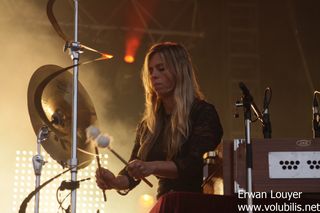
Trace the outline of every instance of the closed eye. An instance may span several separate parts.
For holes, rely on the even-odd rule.
[[[165,71],[165,66],[162,64],[158,64],[157,66],[156,64],[156,69],[161,72]]]

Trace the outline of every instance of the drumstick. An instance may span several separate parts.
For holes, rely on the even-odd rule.
[[[90,138],[95,140],[98,147],[104,148],[108,148],[117,158],[127,166],[128,166],[128,162],[121,157],[118,153],[109,146],[110,142],[110,136],[109,136],[105,134],[101,134],[99,129],[93,126],[91,126],[86,129],[87,133],[87,138]],[[153,187],[152,183],[148,181],[145,177],[144,177],[140,179],[145,182],[148,186]],[[100,164],[97,155],[98,166],[100,169]],[[97,148],[96,146],[96,153],[98,153]]]
[[[99,148],[95,147],[96,159],[99,171],[100,172],[101,167],[99,155],[98,149]],[[107,200],[105,190],[102,189],[104,199],[105,203]]]
[[[128,162],[125,160],[115,151],[109,146],[106,147],[110,150],[108,151],[110,151],[123,163],[127,166],[128,166]],[[142,178],[141,178],[148,186],[153,187],[153,184],[144,177]]]

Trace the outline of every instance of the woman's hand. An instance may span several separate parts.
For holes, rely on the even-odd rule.
[[[96,170],[96,182],[99,188],[106,190],[112,189],[121,190],[127,189],[129,186],[129,181],[127,177],[127,176],[120,175],[116,177],[110,170],[103,168],[101,168]]]
[[[96,170],[96,182],[99,188],[106,190],[115,188],[116,182],[116,178],[114,174],[110,171],[109,170],[104,168],[101,168]]]
[[[154,169],[153,164],[153,162],[147,162],[135,159],[137,160],[130,161],[127,167],[127,172],[128,170],[129,175],[136,179],[140,179],[144,177],[146,177],[152,174],[153,174]]]

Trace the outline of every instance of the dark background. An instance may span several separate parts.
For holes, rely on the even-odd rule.
[[[143,92],[140,79],[140,71],[144,54],[146,50],[153,42],[148,35],[147,29],[158,29],[164,32],[177,31],[203,34],[203,36],[185,36],[162,34],[153,34],[155,41],[174,41],[182,43],[188,48],[192,56],[202,90],[210,102],[214,103],[220,114],[225,132],[225,138],[243,137],[242,131],[243,125],[242,116],[238,119],[233,119],[234,107],[234,102],[241,97],[241,91],[235,86],[239,81],[248,82],[248,86],[254,96],[254,100],[261,109],[264,91],[265,87],[270,86],[273,91],[272,101],[270,106],[273,134],[273,138],[294,137],[312,137],[311,112],[313,90],[319,88],[320,50],[320,31],[319,27],[320,13],[320,2],[315,0],[278,1],[274,0],[246,1],[196,0],[196,14],[193,16],[195,1],[170,0],[164,1],[137,1],[152,12],[153,17],[160,22],[164,29],[159,28],[157,24],[150,19],[141,41],[141,45],[138,50],[135,63],[126,65],[122,60],[124,52],[126,36],[129,30],[121,30],[120,27],[131,27],[127,19],[136,20],[137,26],[142,26],[131,1],[80,1],[80,22],[84,27],[80,27],[80,40],[87,45],[110,52],[115,55],[115,60],[97,65],[95,69],[108,89],[113,91],[113,102],[107,106],[112,112],[113,119],[118,119],[133,125],[138,121],[143,110]],[[230,26],[235,22],[238,28],[254,30],[252,39],[244,36],[243,41],[248,41],[248,45],[244,44],[237,50],[230,49]],[[230,71],[230,55],[237,51],[244,55],[248,52],[252,55],[254,67],[239,68],[235,74]],[[72,23],[72,17],[70,13],[71,3],[68,12],[64,2],[57,1],[55,8],[57,19],[62,23]],[[253,124],[253,137],[262,137],[260,124],[257,122]],[[64,29],[72,38],[72,28],[65,25]],[[89,26],[104,26],[108,29],[93,30]],[[242,74],[246,69],[250,69],[249,74]],[[96,69],[107,70],[109,72],[101,72]],[[250,48],[247,52],[240,49]],[[239,109],[240,116],[243,111]],[[311,81],[308,82],[308,74]]]

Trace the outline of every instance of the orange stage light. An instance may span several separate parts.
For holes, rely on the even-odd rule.
[[[132,55],[127,55],[124,57],[124,61],[127,63],[132,63],[136,60],[135,59]]]
[[[102,57],[105,58],[109,59],[113,58],[113,55],[105,54],[103,52]]]

